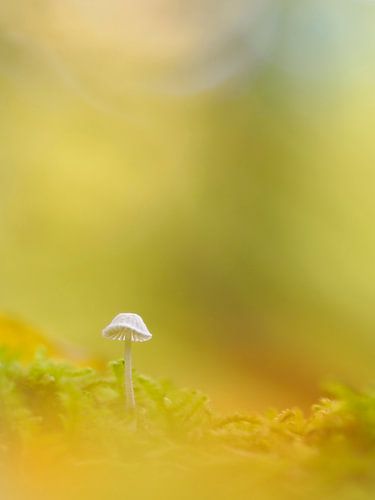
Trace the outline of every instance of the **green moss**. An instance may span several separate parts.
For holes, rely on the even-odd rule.
[[[336,498],[345,498],[344,493],[354,488],[370,499],[375,490],[375,392],[373,388],[360,392],[338,385],[330,385],[329,391],[330,396],[320,400],[306,417],[298,407],[279,412],[272,411],[261,414],[221,416],[212,411],[206,396],[198,391],[179,388],[169,381],[159,380],[134,372],[134,381],[137,404],[135,420],[126,413],[123,392],[123,361],[114,361],[104,373],[53,360],[40,350],[29,365],[20,364],[16,358],[3,349],[0,353],[0,462],[5,466],[15,456],[24,457],[36,445],[37,455],[43,450],[72,465],[103,463],[111,464],[150,463],[164,465],[165,469],[179,467],[192,471],[205,470],[205,481],[213,474],[216,478],[223,467],[237,478],[239,484],[272,477],[286,488],[287,496],[293,496],[288,488],[292,476],[296,497],[321,495],[321,491],[341,485]]]

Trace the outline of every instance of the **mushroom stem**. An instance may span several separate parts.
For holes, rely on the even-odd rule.
[[[131,347],[131,341],[126,339],[125,343],[124,358],[125,365],[124,370],[124,381],[126,401],[126,407],[129,412],[133,412],[135,409],[135,401],[133,385],[132,376],[132,370]]]

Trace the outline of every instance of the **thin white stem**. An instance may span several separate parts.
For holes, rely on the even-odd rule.
[[[124,359],[125,363],[124,374],[124,381],[126,401],[126,407],[129,412],[133,412],[135,409],[135,401],[133,385],[132,376],[132,369],[131,346],[131,340],[126,340],[125,342]]]

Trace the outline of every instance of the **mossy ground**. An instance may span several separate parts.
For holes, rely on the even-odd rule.
[[[299,408],[246,415],[220,416],[211,409],[207,397],[198,391],[178,388],[168,380],[156,380],[134,371],[137,412],[133,418],[126,413],[123,392],[123,361],[115,361],[103,372],[88,367],[84,368],[50,358],[40,349],[32,361],[25,365],[4,348],[0,353],[0,457],[3,471],[4,491],[8,491],[10,498],[39,498],[39,494],[48,492],[56,498],[80,497],[85,498],[120,498],[125,492],[139,498],[160,498],[152,494],[159,492],[162,498],[372,498],[375,493],[375,390],[359,392],[342,386],[329,387],[330,396],[320,400],[306,417]]]

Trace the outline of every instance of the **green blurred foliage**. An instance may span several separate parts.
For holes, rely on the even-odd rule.
[[[211,409],[205,396],[198,391],[178,388],[169,381],[156,379],[134,372],[137,406],[135,415],[128,414],[125,409],[122,361],[112,362],[108,370],[99,372],[91,368],[79,368],[65,362],[51,360],[40,349],[29,366],[21,365],[9,350],[3,349],[0,354],[1,430],[0,471],[7,498],[28,499],[40,498],[40,493],[57,498],[103,498],[104,491],[113,499],[129,496],[133,498],[177,498],[228,498],[228,491],[237,498],[245,498],[250,494],[255,498],[362,498],[373,498],[375,483],[374,471],[375,449],[375,390],[357,391],[332,382],[327,390],[329,395],[315,404],[307,417],[298,407],[281,411],[271,410],[263,413],[239,414],[224,417]]]

